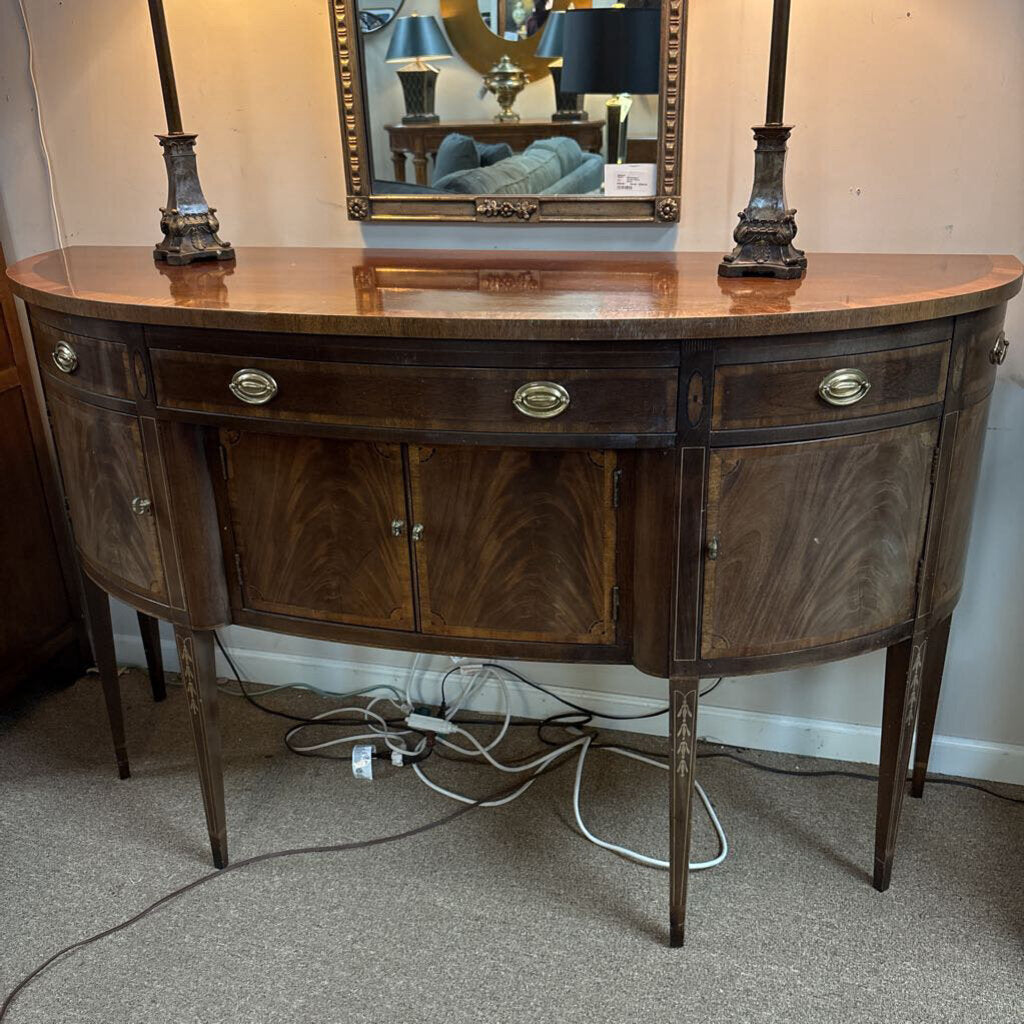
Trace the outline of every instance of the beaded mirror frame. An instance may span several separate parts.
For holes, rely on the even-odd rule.
[[[688,0],[663,0],[661,10],[661,81],[659,99],[656,194],[650,197],[589,195],[408,195],[374,194],[361,37],[356,0],[328,0],[333,42],[349,219],[364,222],[422,222],[535,224],[540,223],[642,223],[671,224],[679,221],[681,204],[682,131],[686,28]]]

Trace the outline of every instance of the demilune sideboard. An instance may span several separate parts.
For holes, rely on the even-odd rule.
[[[874,858],[874,886],[888,888],[913,736],[917,736],[912,793],[924,783],[952,612],[958,600],[992,384],[1005,354],[1004,312],[1021,285],[1022,265],[1012,256],[813,255],[804,281],[718,279],[719,254],[535,254],[318,249],[238,249],[237,260],[175,268],[155,263],[148,248],[74,247],[23,260],[8,271],[16,292],[28,305],[120,774],[128,765],[107,594],[174,624],[214,863],[228,863],[212,630],[229,623],[348,643],[495,658],[628,664],[667,680],[670,709],[670,937],[683,942],[699,677],[775,671],[887,647]]]

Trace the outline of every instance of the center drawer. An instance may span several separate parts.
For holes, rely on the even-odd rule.
[[[676,420],[677,371],[673,368],[533,369],[414,367],[231,356],[154,348],[150,352],[158,406],[168,409],[276,420],[372,427],[500,433],[672,433]]]

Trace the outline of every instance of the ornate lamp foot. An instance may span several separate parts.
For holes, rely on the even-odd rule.
[[[235,258],[235,252],[231,245],[218,238],[219,224],[213,209],[208,206],[199,182],[194,147],[197,136],[189,132],[156,136],[163,149],[168,175],[169,188],[167,206],[161,209],[162,216],[160,226],[165,238],[154,248],[154,259],[166,261],[170,265],[184,265],[200,260],[230,260]]]
[[[793,126],[773,124],[755,127],[753,131],[756,142],[754,183],[748,207],[739,214],[739,223],[734,232],[735,248],[732,253],[724,257],[718,272],[720,277],[771,277],[779,279],[798,279],[806,272],[807,262],[804,252],[794,247],[792,243],[797,231],[795,216],[796,210],[788,208],[785,196],[784,178],[787,143]]]

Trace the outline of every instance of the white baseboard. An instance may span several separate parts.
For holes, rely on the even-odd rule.
[[[729,745],[837,760],[877,764],[881,732],[878,727],[741,710],[702,703],[698,717],[699,738]],[[408,671],[404,669],[376,664],[320,658],[248,648],[228,648],[246,677],[264,684],[286,684],[300,681],[324,691],[348,691],[388,684],[404,690]],[[1024,785],[1024,747],[953,736],[934,736],[929,768],[934,773]],[[548,684],[549,690],[572,702],[607,714],[632,715],[658,710],[666,702],[638,695],[602,692]],[[566,708],[555,700],[514,680],[508,681],[513,714],[539,719]],[[140,636],[119,634],[114,637],[120,663],[144,667],[146,663]],[[601,719],[600,727],[666,736],[667,719],[661,717],[625,723]],[[493,681],[482,687],[469,706],[474,711],[492,711],[500,709],[500,688]],[[435,700],[441,672],[421,672],[418,687],[429,686],[428,700]],[[169,671],[178,671],[177,653],[173,642],[162,641],[164,662]],[[229,668],[218,651],[218,672],[227,678]]]

